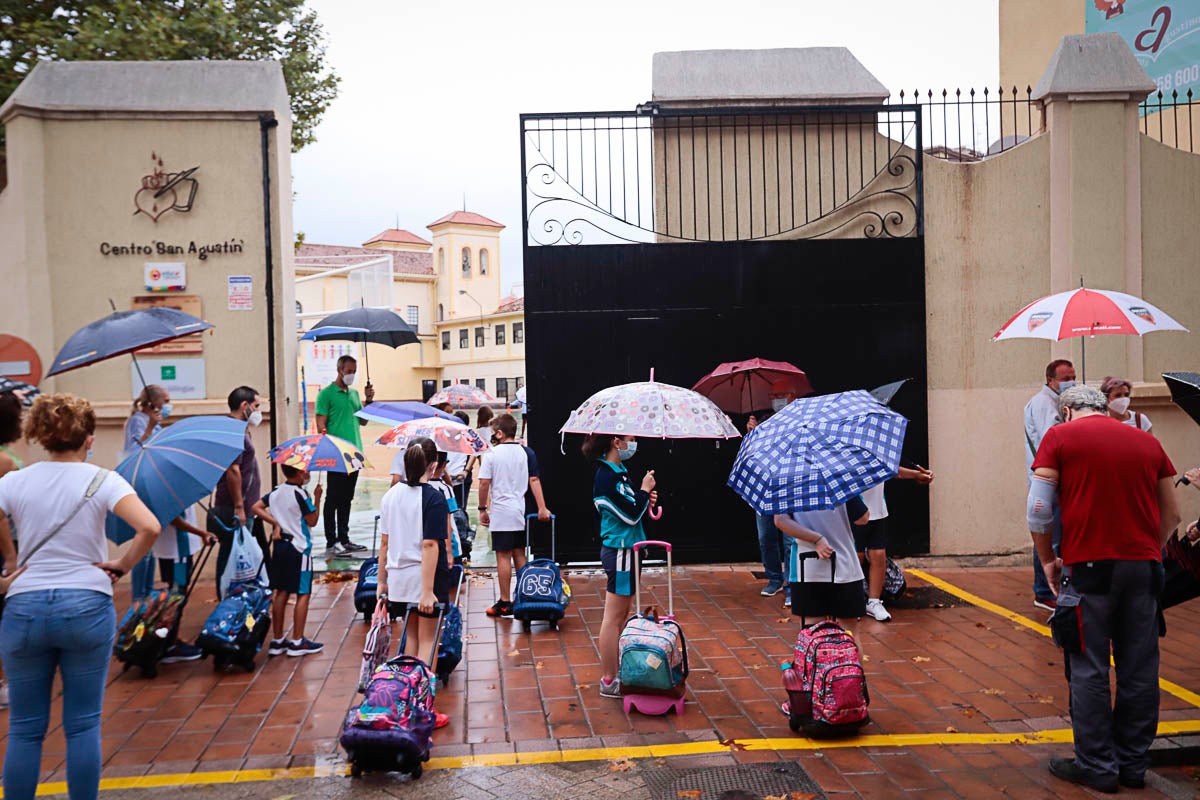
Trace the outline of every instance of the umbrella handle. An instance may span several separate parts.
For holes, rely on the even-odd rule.
[[[652,520],[657,521],[661,519],[663,514],[663,510],[661,506],[652,507],[648,509],[648,514]]]

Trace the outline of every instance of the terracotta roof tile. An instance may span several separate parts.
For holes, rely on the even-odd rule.
[[[462,211],[455,211],[426,226],[431,229],[438,225],[447,224],[458,224],[473,225],[501,229],[506,226],[474,212]]]
[[[334,245],[304,243],[296,253],[296,257],[312,258],[344,256],[330,261],[330,266],[351,266],[386,255],[391,256],[395,274],[434,275],[433,260],[432,254],[427,252],[417,252]]]
[[[500,305],[494,313],[497,314],[520,312],[524,310],[524,297],[509,297],[501,300]]]
[[[432,243],[406,230],[405,229],[387,229],[368,240],[364,245],[380,242],[420,245],[430,246]]]

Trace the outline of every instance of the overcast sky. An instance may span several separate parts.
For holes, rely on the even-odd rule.
[[[387,227],[398,225],[429,239],[425,225],[462,205],[505,224],[501,253],[505,291],[521,280],[519,113],[631,109],[651,96],[651,60],[653,52],[690,49],[845,46],[891,90],[996,86],[998,79],[997,0],[891,0],[794,0],[770,3],[760,0],[611,0],[601,3],[531,0],[515,3],[415,0],[309,0],[324,24],[329,40],[328,60],[342,78],[341,92],[317,130],[317,142],[294,156],[295,226],[310,242],[357,245]]]

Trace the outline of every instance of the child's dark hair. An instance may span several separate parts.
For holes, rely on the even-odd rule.
[[[21,435],[22,411],[22,403],[12,391],[0,393],[0,445],[6,445],[16,441]]]
[[[616,437],[611,434],[605,434],[593,433],[587,435],[581,447],[581,451],[585,458],[589,460],[596,460],[605,458],[611,448]]]
[[[515,419],[511,414],[505,413],[495,417],[492,422],[493,428],[502,433],[509,439],[515,439],[517,432],[517,424]]]
[[[405,453],[404,460],[406,484],[414,487],[419,486],[429,465],[437,460],[438,455],[436,445],[431,439],[424,437],[418,437],[411,442]]]
[[[493,411],[490,406],[485,405],[480,407],[477,413],[477,419],[476,428],[482,428],[490,424],[495,416]]]
[[[465,424],[470,425],[469,415],[465,411],[459,410],[455,411],[453,415]],[[482,427],[481,425],[476,427]]]
[[[282,465],[282,471],[285,478],[293,478],[298,476],[304,471],[302,470],[287,464]]]

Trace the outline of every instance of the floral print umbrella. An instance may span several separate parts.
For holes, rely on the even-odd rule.
[[[407,447],[412,440],[419,437],[429,438],[434,442],[438,450],[449,453],[478,454],[490,449],[490,444],[486,441],[473,429],[457,420],[451,421],[438,418],[427,418],[402,423],[388,430],[375,443],[389,447],[402,448]]]
[[[596,393],[574,411],[559,433],[600,433],[613,435],[679,439],[700,438],[727,439],[741,436],[724,412],[706,397],[688,389],[655,381],[652,372],[650,381],[626,384],[608,388]]]

